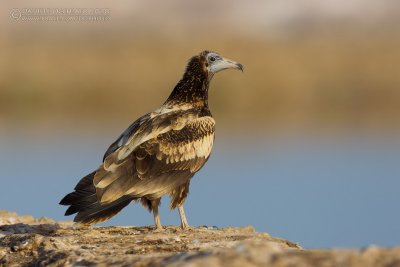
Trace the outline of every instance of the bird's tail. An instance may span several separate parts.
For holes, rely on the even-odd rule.
[[[84,224],[93,224],[105,221],[109,219],[115,215],[130,203],[134,198],[128,196],[124,196],[110,203],[101,205],[97,198],[95,187],[93,183],[95,172],[93,172],[82,178],[76,186],[75,191],[68,194],[58,204],[70,206],[65,213],[66,216],[77,213],[73,221]]]

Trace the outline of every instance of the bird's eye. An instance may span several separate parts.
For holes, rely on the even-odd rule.
[[[213,62],[217,59],[216,58],[212,56],[208,59],[212,62]]]

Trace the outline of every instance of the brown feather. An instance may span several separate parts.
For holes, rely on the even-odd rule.
[[[95,188],[93,184],[94,172],[82,178],[75,188],[75,191],[67,195],[61,200],[60,205],[67,205],[71,206],[66,211],[65,215],[69,215],[77,213],[73,221],[85,224],[91,224],[101,222],[107,220],[119,212],[123,208],[129,204],[134,198],[129,196],[125,196],[117,200],[106,205],[101,205],[97,198]],[[97,190],[98,192],[103,190]]]

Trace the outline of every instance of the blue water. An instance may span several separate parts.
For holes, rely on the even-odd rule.
[[[216,145],[211,158],[205,167],[193,178],[190,195],[185,205],[189,223],[193,225],[210,225],[219,227],[252,225],[258,230],[295,241],[308,248],[321,247],[361,247],[373,244],[384,246],[400,245],[400,142],[396,137],[380,136],[365,136],[358,134],[336,135],[285,135],[258,136],[250,140],[240,135],[232,137],[222,133],[217,136]],[[80,178],[97,167],[106,148],[116,136],[112,134],[87,131],[80,133],[69,131],[42,134],[20,131],[0,134],[0,209],[12,210],[22,214],[31,214],[38,217],[45,216],[60,220],[73,219],[62,215],[66,208],[58,205],[59,200],[72,189]],[[131,205],[104,225],[149,225],[153,223],[152,215],[138,205]],[[170,212],[167,207],[168,199],[164,197],[161,212],[162,224],[180,224],[177,211]]]

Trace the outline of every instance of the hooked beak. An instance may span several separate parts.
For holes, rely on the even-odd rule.
[[[232,60],[225,58],[221,58],[223,59],[219,60],[210,66],[210,71],[214,73],[218,72],[222,70],[229,69],[237,69],[243,72],[243,65]]]

